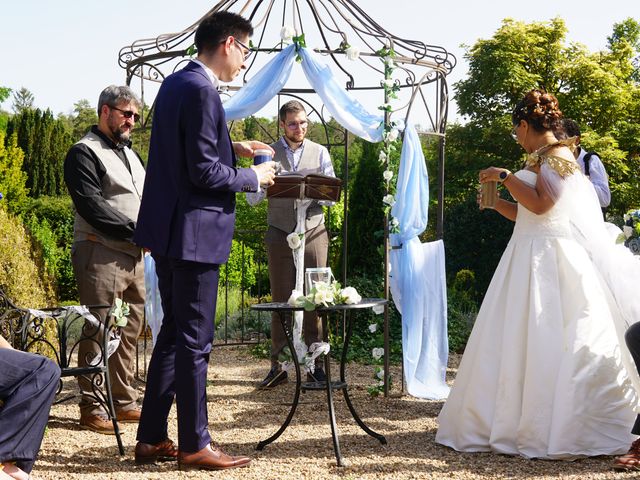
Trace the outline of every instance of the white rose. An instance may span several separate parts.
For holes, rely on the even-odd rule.
[[[392,142],[393,142],[397,139],[399,134],[398,130],[394,128],[387,133],[386,137],[387,141]]]
[[[393,171],[389,170],[385,170],[383,173],[383,177],[388,183],[393,177]]]
[[[384,378],[384,371],[383,369],[379,369],[376,373],[376,377],[381,380],[385,379]]]
[[[381,380],[378,382],[378,386],[381,387],[385,386],[384,385],[384,381],[382,380]]]
[[[280,34],[280,38],[285,42],[291,42],[293,37],[297,34],[294,28],[288,25],[284,25],[281,29]]]
[[[360,302],[362,298],[354,287],[345,287],[340,293],[341,296],[345,298],[345,304],[356,304]]]
[[[394,68],[395,66],[393,59],[389,57],[385,60],[385,64],[390,68]]]
[[[381,150],[379,154],[379,159],[380,163],[384,163],[387,159],[387,156],[385,152]]]
[[[326,306],[327,305],[334,302],[334,291],[331,285],[325,282],[319,281],[314,283],[315,292],[314,301],[316,305],[322,304]]]
[[[371,333],[375,333],[377,330],[377,324],[370,324],[368,328]]]
[[[287,235],[286,239],[289,247],[293,250],[294,250],[298,249],[301,245],[302,241],[302,236],[305,234],[300,234],[296,232],[293,232],[288,235]]]
[[[352,46],[350,46],[345,51],[347,59],[353,61],[358,60],[360,54],[360,50],[356,47]]]
[[[393,195],[389,194],[383,197],[383,203],[388,204],[386,205],[392,206],[395,204],[395,200]]]
[[[297,306],[297,300],[302,296],[301,292],[296,290],[292,290],[291,296],[289,298],[287,302],[289,305],[293,306]]]
[[[395,83],[393,79],[389,78],[390,79],[385,79],[382,83],[384,87],[391,88],[393,87]]]
[[[373,348],[372,351],[372,355],[374,359],[379,360],[384,354],[384,348]]]
[[[396,217],[392,217],[391,222],[390,222],[392,227],[394,228],[399,227],[399,222],[397,218]]]
[[[377,305],[373,307],[372,306],[372,311],[376,314],[382,314],[384,311],[384,306],[382,305]]]
[[[633,227],[625,225],[624,227],[623,225],[623,232],[625,236],[626,239],[630,238],[633,234]]]

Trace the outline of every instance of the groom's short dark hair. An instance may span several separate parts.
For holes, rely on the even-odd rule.
[[[224,11],[218,11],[204,18],[197,27],[195,34],[195,44],[198,52],[205,52],[216,48],[230,36],[239,37],[251,36],[253,33],[253,28],[249,20],[235,13]]]

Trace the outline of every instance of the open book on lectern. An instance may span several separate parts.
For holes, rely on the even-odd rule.
[[[307,198],[311,199],[322,200],[337,202],[340,196],[342,181],[338,178],[316,173],[306,173],[303,171],[297,172],[287,172],[277,175],[274,180],[274,184],[267,189],[267,197],[292,198],[303,199]]]

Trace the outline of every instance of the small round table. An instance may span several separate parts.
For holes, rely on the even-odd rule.
[[[283,433],[290,423],[297,408],[301,391],[310,390],[326,390],[329,415],[334,449],[338,467],[343,465],[336,425],[333,398],[333,391],[338,389],[342,391],[349,410],[356,422],[366,433],[375,438],[382,444],[387,444],[386,438],[368,427],[362,420],[357,413],[348,394],[348,385],[345,378],[345,368],[349,343],[353,328],[352,314],[354,310],[370,308],[387,304],[388,300],[377,298],[366,298],[355,304],[344,304],[321,307],[316,309],[322,320],[323,341],[328,343],[328,315],[333,312],[342,311],[347,311],[346,319],[347,327],[340,362],[340,381],[331,381],[330,363],[329,355],[325,355],[324,363],[327,382],[302,382],[300,364],[295,352],[292,330],[287,324],[284,314],[304,310],[304,308],[292,306],[287,303],[276,302],[251,305],[252,310],[278,313],[294,363],[296,376],[296,386],[295,393],[291,408],[282,426],[269,438],[258,443],[256,449],[261,450],[267,445],[275,440]]]

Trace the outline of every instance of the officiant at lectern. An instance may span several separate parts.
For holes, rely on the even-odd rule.
[[[276,151],[273,159],[281,165],[281,173],[294,172],[304,175],[315,173],[336,177],[328,150],[323,146],[306,139],[308,124],[307,116],[303,106],[300,102],[293,100],[283,104],[279,111],[279,124],[283,134],[281,138],[270,146]],[[272,297],[272,302],[286,302],[295,286],[296,274],[292,251],[287,242],[287,236],[295,230],[297,221],[296,214],[295,199],[269,197],[268,202],[268,211],[267,218],[268,228],[265,238]],[[306,210],[304,268],[327,267],[329,237],[324,224],[323,205],[330,206],[334,202],[313,200]],[[286,337],[277,313],[272,313],[271,328],[271,368],[264,380],[259,384],[260,388],[269,389],[287,381],[287,372],[282,370],[279,361],[279,355],[287,344]],[[305,312],[303,323],[304,340],[308,348],[312,343],[322,341],[321,322],[316,312]],[[318,356],[314,373],[308,373],[308,381],[324,381],[326,377],[321,365],[322,359]],[[266,197],[265,189],[254,193],[247,193],[248,204],[255,205]]]

